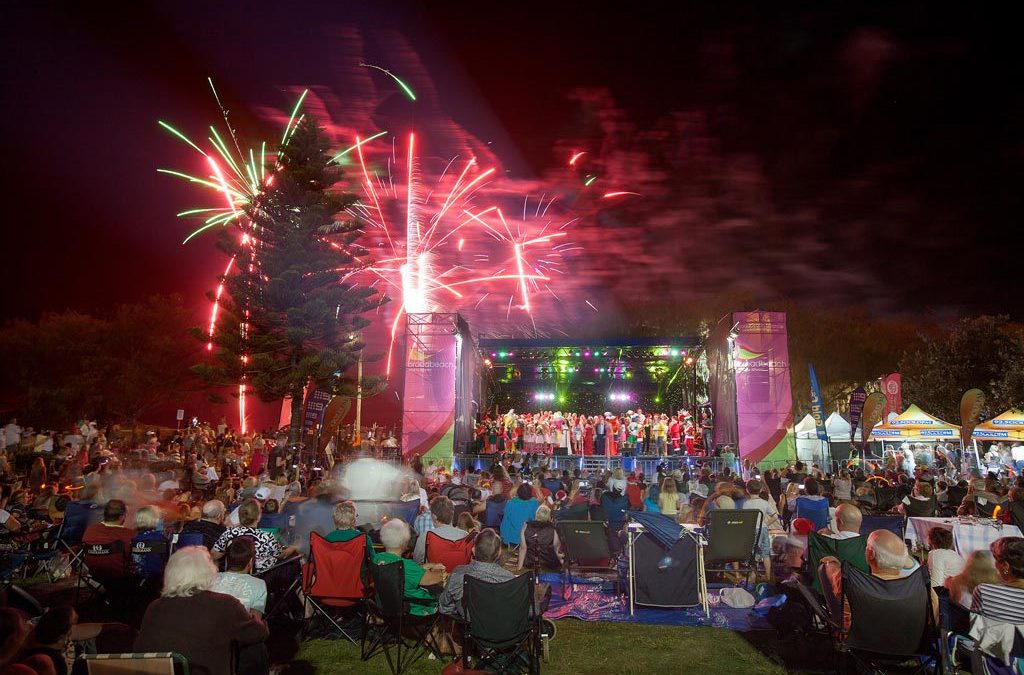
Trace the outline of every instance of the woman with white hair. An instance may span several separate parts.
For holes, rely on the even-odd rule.
[[[212,675],[232,675],[233,649],[237,646],[240,650],[236,672],[241,673],[267,673],[268,661],[264,642],[268,635],[268,629],[261,619],[246,611],[236,598],[209,590],[217,577],[217,569],[205,547],[192,546],[180,549],[171,556],[166,566],[161,597],[151,603],[146,612],[134,645],[134,652],[177,652],[187,657],[192,671]]]
[[[411,614],[421,616],[433,614],[437,611],[437,598],[424,587],[434,586],[443,587],[446,577],[443,564],[428,563],[422,565],[402,556],[409,547],[411,535],[408,525],[400,519],[390,519],[381,527],[380,538],[386,552],[374,554],[373,564],[378,565],[400,562],[404,565],[404,597],[409,601]]]

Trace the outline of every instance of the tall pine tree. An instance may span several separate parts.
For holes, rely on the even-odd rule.
[[[225,232],[218,246],[235,260],[234,271],[225,278],[225,291],[214,336],[214,363],[199,364],[193,368],[207,383],[221,388],[245,383],[247,392],[254,392],[264,401],[276,401],[290,395],[292,409],[289,443],[301,440],[303,392],[308,383],[335,394],[353,394],[354,383],[349,371],[357,362],[363,347],[359,332],[370,323],[360,315],[378,304],[374,290],[342,281],[346,270],[358,265],[367,251],[358,245],[359,224],[344,217],[344,210],[357,199],[334,189],[341,176],[341,168],[331,163],[328,144],[317,124],[308,116],[302,119],[281,152],[280,163],[271,180],[246,212],[251,222],[240,238],[238,231]]]

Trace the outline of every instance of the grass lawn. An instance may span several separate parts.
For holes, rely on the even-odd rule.
[[[737,673],[752,675],[786,673],[785,669],[773,663],[736,633],[725,629],[698,627],[676,627],[578,621],[571,618],[557,621],[557,634],[551,645],[551,662],[542,665],[542,672],[584,675],[609,673],[622,674],[658,672],[699,672],[703,675],[730,675]],[[388,673],[387,665],[382,655],[366,663],[360,662],[358,649],[346,641],[314,640],[303,644],[295,658],[294,672],[311,672],[327,675],[339,673]],[[423,658],[410,673],[440,673],[443,664]]]

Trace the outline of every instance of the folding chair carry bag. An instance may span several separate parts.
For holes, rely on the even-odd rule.
[[[631,552],[632,558],[632,591],[635,604],[656,607],[693,607],[701,604],[697,564],[698,546],[693,538],[684,536],[667,549],[650,533],[643,533],[633,539]]]

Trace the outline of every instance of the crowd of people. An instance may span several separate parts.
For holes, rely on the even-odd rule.
[[[709,454],[714,448],[712,413],[706,405],[695,414],[687,409],[674,414],[645,412],[641,409],[627,411],[617,415],[608,412],[592,415],[546,411],[519,413],[512,409],[503,415],[485,415],[476,426],[476,451],[484,453],[514,452],[532,454],[553,454],[556,449],[563,448],[571,455],[631,455],[662,456],[684,454],[693,456]]]
[[[611,551],[623,551],[629,512],[661,513],[686,526],[701,527],[715,510],[755,509],[764,514],[755,552],[769,581],[807,573],[806,537],[811,530],[840,540],[860,535],[863,512],[932,515],[988,516],[1020,526],[1024,520],[1024,485],[1009,466],[983,476],[959,476],[954,467],[855,464],[834,473],[798,462],[763,472],[750,464],[699,463],[672,471],[663,463],[653,475],[623,471],[555,470],[542,453],[530,452],[523,431],[546,418],[511,414],[512,437],[524,451],[497,454],[487,470],[455,469],[430,461],[399,469],[373,469],[375,476],[393,475],[379,499],[363,499],[345,473],[368,457],[325,467],[275,435],[236,436],[228,427],[199,425],[161,436],[150,432],[136,442],[89,422],[65,434],[54,434],[52,449],[40,450],[33,434],[4,427],[5,448],[0,453],[0,539],[6,567],[28,564],[16,551],[58,538],[68,545],[51,558],[34,558],[51,573],[63,571],[79,552],[86,562],[76,573],[124,618],[126,606],[148,598],[148,608],[130,628],[137,629],[132,650],[182,653],[203,672],[267,673],[271,664],[265,641],[275,625],[265,615],[273,597],[284,594],[304,572],[313,531],[334,543],[364,538],[367,565],[401,562],[410,612],[460,617],[463,580],[469,576],[496,583],[528,570],[562,570],[567,558],[556,525],[561,520],[606,521]],[[897,578],[926,564],[935,584],[964,607],[1024,624],[1024,538],[1002,537],[992,549],[962,559],[938,530],[924,548],[909,550],[900,537],[875,531],[867,540],[866,564],[878,578]],[[82,632],[103,631],[93,623],[78,629],[77,618],[58,606],[35,618],[34,629],[8,607],[0,620],[13,626],[0,653],[0,667],[15,672],[48,673],[38,650],[67,665]],[[648,423],[654,438],[672,439],[671,417],[637,412],[618,421],[598,416],[608,439],[625,430],[625,444],[646,442]],[[430,537],[456,543],[473,537],[467,564],[451,568],[431,558]],[[573,430],[593,424],[595,418],[561,417],[572,448],[587,452],[588,445],[573,445]],[[380,500],[412,506],[407,517],[379,511]],[[838,593],[842,581],[833,560],[825,560]]]

